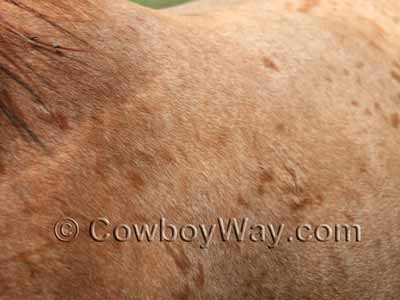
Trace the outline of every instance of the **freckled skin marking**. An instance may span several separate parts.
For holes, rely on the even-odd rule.
[[[351,104],[356,107],[360,106],[358,105],[360,104],[356,101],[352,101]]]
[[[261,183],[268,183],[273,181],[274,179],[272,175],[266,171],[263,171],[260,176],[260,178],[259,178]]]
[[[302,5],[303,6],[299,7],[298,11],[302,13],[309,13],[309,12],[320,4],[320,0],[305,0]]]
[[[364,63],[363,62],[359,62],[356,64],[356,68],[361,69],[364,67]]]
[[[160,151],[160,157],[165,161],[169,163],[175,162],[176,160],[172,154],[172,153],[167,150],[162,150],[164,151]]]
[[[316,198],[318,202],[318,203],[322,203],[323,202],[323,198],[322,195],[317,195]]]
[[[54,124],[60,129],[64,131],[70,129],[71,129],[67,118],[63,113],[59,112],[54,112],[56,113],[47,113],[41,114],[40,118],[45,121],[49,123]]]
[[[392,71],[391,74],[392,78],[398,82],[400,83],[400,73],[396,72],[397,71]]]
[[[136,189],[142,189],[144,187],[145,183],[143,179],[140,175],[133,171],[132,170],[129,174],[131,181],[133,185]]]
[[[277,130],[283,132],[281,131],[285,131],[285,125],[281,123],[277,125],[276,128]]]
[[[384,49],[375,41],[369,41],[370,46],[381,52],[384,52]]]
[[[5,239],[5,257],[49,241],[48,249],[38,259],[32,258],[36,280],[27,276],[24,264],[19,262],[5,267],[0,278],[0,289],[5,298],[89,298],[105,297],[149,299],[271,299],[355,298],[359,295],[371,299],[392,295],[393,276],[400,275],[398,268],[386,273],[382,268],[392,263],[399,243],[384,243],[389,224],[396,224],[393,214],[396,203],[386,198],[374,202],[371,196],[394,191],[398,183],[396,161],[397,133],[374,107],[374,100],[379,101],[389,121],[391,113],[398,111],[392,98],[400,90],[384,65],[395,55],[397,44],[389,35],[385,41],[389,55],[378,57],[354,32],[363,25],[354,18],[363,14],[363,1],[339,1],[341,10],[332,14],[332,2],[312,10],[318,17],[282,11],[285,2],[272,1],[261,8],[229,9],[214,21],[205,17],[193,36],[181,26],[182,22],[143,9],[144,18],[149,12],[149,23],[138,27],[141,35],[138,40],[132,38],[132,32],[123,29],[142,11],[118,14],[110,4],[99,23],[86,21],[84,8],[82,18],[73,15],[74,9],[66,13],[68,19],[85,21],[85,26],[72,26],[72,33],[80,27],[88,29],[81,35],[89,41],[88,55],[66,55],[66,59],[81,59],[95,68],[92,76],[64,75],[64,63],[25,47],[18,54],[34,67],[41,64],[29,52],[37,54],[47,65],[37,73],[52,76],[53,69],[60,68],[60,78],[87,79],[83,88],[53,78],[60,97],[47,97],[47,88],[38,83],[52,110],[64,112],[75,131],[62,148],[53,137],[62,132],[54,121],[55,131],[45,132],[50,126],[33,123],[48,141],[55,153],[47,158],[40,154],[32,167],[30,149],[17,149],[15,167],[5,159],[7,174],[20,173],[4,185],[0,179],[6,215],[10,216],[10,226],[24,218],[29,224],[13,227],[11,237]],[[359,246],[333,252],[335,245],[316,246],[283,245],[274,252],[252,243],[217,243],[208,250],[199,250],[188,242],[182,249],[181,242],[124,245],[111,241],[102,247],[86,242],[84,235],[68,249],[50,237],[53,218],[48,218],[51,207],[61,214],[77,213],[80,222],[93,217],[94,210],[103,211],[116,222],[125,221],[144,224],[135,214],[152,218],[163,215],[175,222],[208,223],[201,218],[246,215],[255,217],[251,221],[287,223],[287,227],[293,228],[308,221],[314,223],[345,221],[345,212],[368,219],[378,226],[370,226],[370,237],[383,232],[381,249]],[[14,18],[9,19],[29,32],[48,33],[63,42],[62,34],[40,26],[43,20],[36,22],[31,29],[28,18]],[[285,61],[271,55],[281,72],[277,73],[263,66],[263,53],[284,47]],[[262,170],[258,167],[265,164],[274,181],[259,188],[266,193],[264,199],[256,198]],[[131,168],[145,181],[146,194],[139,193],[131,186],[129,175]],[[221,125],[230,129],[228,149],[221,149],[216,143]],[[370,250],[386,253],[373,264],[362,258],[351,259]],[[58,13],[58,9],[50,9],[49,20],[67,26],[71,23]],[[322,280],[314,265],[328,257],[329,262],[321,264],[321,271],[328,275],[321,289],[313,284]],[[374,80],[373,68],[385,72],[386,89]],[[25,202],[40,204],[31,216],[18,215],[21,208],[31,206]],[[367,107],[375,115],[361,120],[348,120],[352,114],[361,114]],[[117,89],[103,95],[108,86],[97,85],[97,73]],[[215,25],[230,38],[222,39],[206,34]],[[244,37],[249,38],[251,51],[233,49]],[[286,163],[299,172],[293,181],[282,169]],[[370,174],[361,175],[359,170],[362,160],[371,164]],[[178,189],[182,177],[189,183],[185,194]],[[325,69],[324,60],[335,64],[337,73]],[[354,66],[358,60],[365,60],[365,70],[355,70]],[[105,178],[93,174],[96,161],[100,166]],[[13,36],[0,26],[0,40]],[[286,134],[275,131],[280,121],[286,126]],[[65,0],[48,1],[39,12],[57,2],[68,4]],[[90,119],[92,113],[102,118],[104,126]],[[24,234],[25,229],[30,229],[25,242],[14,240]],[[184,57],[173,60],[175,49],[181,49]],[[4,1],[34,5],[42,1]],[[343,66],[352,72],[349,77],[343,78]],[[376,292],[371,282],[388,289]],[[384,15],[371,9],[370,13],[382,20]],[[195,127],[203,139],[197,142],[194,137]],[[357,86],[356,79],[360,75],[365,87]],[[340,33],[348,34],[348,39],[340,43]],[[289,206],[294,202],[299,211],[292,213]],[[352,100],[360,101],[359,109],[351,106]],[[161,28],[167,28],[171,38],[166,38]],[[49,161],[51,175],[43,174]],[[327,49],[318,62],[318,50]],[[333,85],[325,81],[326,76],[333,76]],[[75,103],[79,104],[76,112],[68,111]],[[33,112],[37,110],[30,106],[22,111]],[[295,10],[305,1],[295,1]],[[241,201],[250,206],[248,210],[240,206]],[[91,59],[99,51],[102,59]],[[206,58],[199,64],[195,62],[199,56]],[[392,23],[383,21],[390,32]],[[117,27],[109,17],[117,17]],[[19,102],[29,101],[20,94]],[[142,100],[148,107],[138,108]],[[155,76],[140,76],[148,71]],[[372,271],[356,273],[351,269]],[[60,103],[71,98],[72,104]],[[0,8],[0,18],[7,14]],[[43,295],[34,293],[42,287]],[[325,120],[322,127],[316,119]],[[12,194],[20,186],[21,193]],[[16,38],[16,45],[25,42]],[[244,198],[236,199],[240,191]],[[168,243],[171,249],[161,248]],[[105,260],[116,262],[104,265]],[[27,166],[27,172],[18,168]],[[265,80],[268,76],[278,80]],[[66,202],[54,201],[58,197]],[[4,293],[4,285],[10,292]]]
[[[54,116],[56,122],[58,126],[61,130],[66,130],[70,129],[70,126],[68,120],[65,115],[59,112],[57,113],[55,113]]]
[[[360,172],[363,173],[367,173],[368,172],[367,167],[367,165],[366,164],[362,164],[360,167]]]
[[[275,181],[274,180],[273,176],[266,171],[264,171],[260,174],[259,179],[259,184],[257,190],[258,194],[261,195],[265,194],[265,189],[264,184],[269,183],[273,181]]]
[[[379,103],[374,103],[374,106],[376,110],[382,110],[382,109]]]
[[[243,195],[239,195],[238,198],[238,203],[241,207],[242,206],[246,208],[249,208],[250,206],[248,202],[241,196]]]
[[[347,213],[344,214],[347,219],[351,222],[354,223],[355,220],[353,216]]]
[[[217,145],[220,145],[218,146],[223,147],[227,145],[228,141],[228,134],[225,132],[223,132],[219,134],[217,138]]]
[[[265,194],[265,189],[263,185],[261,184],[260,184],[257,189],[258,194],[261,196]]]
[[[398,113],[393,113],[390,118],[392,127],[396,129],[398,129],[400,126],[400,118]]]
[[[97,124],[102,125],[104,124],[104,120],[99,116],[97,115],[93,115],[92,118]]]
[[[264,66],[268,68],[276,71],[279,72],[279,69],[275,62],[269,58],[265,57],[263,60]]]

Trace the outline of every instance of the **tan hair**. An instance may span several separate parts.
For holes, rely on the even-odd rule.
[[[49,114],[49,118],[56,119],[49,107],[48,99],[42,97],[50,91],[57,93],[59,86],[52,78],[57,77],[68,80],[68,73],[73,72],[77,64],[85,64],[73,53],[87,52],[90,46],[80,30],[75,30],[75,25],[92,19],[88,12],[94,12],[98,15],[98,10],[91,1],[45,1],[7,0],[0,3],[0,119],[1,123],[5,122],[3,128],[10,125],[21,133],[25,140],[44,146],[32,127],[34,116],[22,113],[29,110],[29,106],[35,105]],[[79,67],[80,73],[85,68]]]

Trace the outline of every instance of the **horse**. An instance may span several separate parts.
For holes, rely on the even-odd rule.
[[[400,4],[393,0],[334,1],[314,0],[236,0],[216,1],[202,0],[163,10],[154,10],[121,0],[5,0],[0,2],[0,239],[0,299],[360,299],[398,299],[400,292],[400,237],[399,233],[400,139]],[[327,237],[340,223],[361,230],[358,241],[329,240],[313,233],[315,229],[326,229]],[[213,223],[221,229],[252,230],[253,235],[244,238],[215,231],[212,240]],[[163,235],[153,240],[149,228],[160,230],[163,225]]]

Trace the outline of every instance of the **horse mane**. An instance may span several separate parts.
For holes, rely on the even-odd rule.
[[[94,2],[85,0],[49,0],[45,1],[5,0],[0,3],[0,142],[4,138],[1,129],[15,128],[26,141],[44,147],[43,143],[33,128],[37,120],[36,114],[32,111],[41,111],[47,113],[47,119],[58,120],[53,110],[55,104],[50,102],[49,94],[58,95],[60,83],[83,75],[90,67],[82,60],[82,55],[92,51],[87,35],[80,28],[88,23],[93,24],[100,12]]]

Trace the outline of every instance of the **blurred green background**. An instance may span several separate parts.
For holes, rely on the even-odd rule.
[[[191,1],[189,0],[130,0],[132,1],[142,5],[154,8],[162,8],[177,5],[183,3]]]

